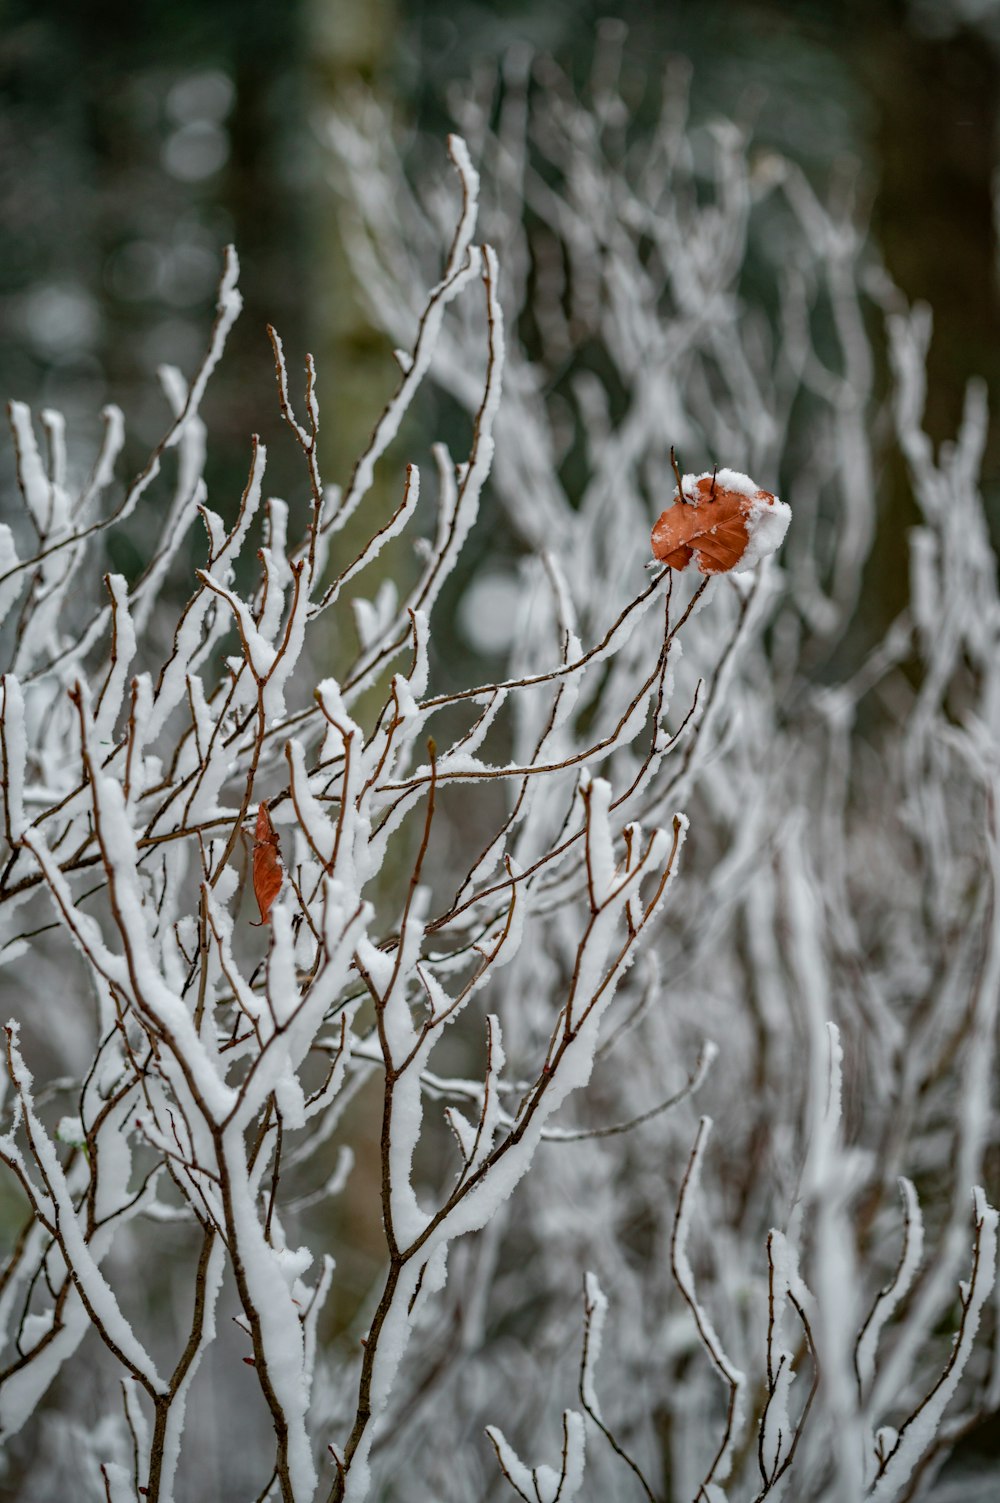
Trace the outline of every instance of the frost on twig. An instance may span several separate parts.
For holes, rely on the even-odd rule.
[[[527,1503],[563,1503],[576,1497],[580,1490],[584,1476],[585,1436],[581,1416],[574,1411],[564,1411],[562,1454],[559,1470],[545,1464],[529,1468],[520,1460],[498,1427],[487,1427],[487,1433],[495,1451],[501,1472],[517,1496]]]

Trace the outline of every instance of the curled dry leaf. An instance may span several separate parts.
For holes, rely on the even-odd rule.
[[[707,575],[750,568],[782,543],[790,518],[790,508],[770,493],[758,488],[747,475],[723,468],[714,473],[683,476],[680,496],[675,489],[675,502],[661,514],[652,531],[653,556],[677,570],[684,570],[694,559],[700,572]]]
[[[261,916],[258,927],[268,922],[271,908],[280,890],[284,874],[279,852],[278,837],[270,818],[266,804],[262,800],[258,810],[252,856],[253,885]]]

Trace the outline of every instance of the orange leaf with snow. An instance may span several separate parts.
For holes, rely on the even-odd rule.
[[[790,508],[773,495],[757,487],[747,475],[723,468],[713,473],[683,476],[673,504],[661,514],[652,531],[652,551],[655,558],[680,571],[696,560],[698,571],[705,575],[747,570],[781,545],[790,519]]]
[[[258,927],[268,922],[271,908],[282,885],[284,873],[280,858],[278,837],[270,818],[266,803],[262,801],[258,810],[252,856],[253,885],[261,916]]]

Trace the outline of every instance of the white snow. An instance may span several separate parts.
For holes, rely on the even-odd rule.
[[[745,552],[734,568],[734,572],[744,572],[754,567],[769,555],[777,551],[783,542],[791,519],[791,508],[775,496],[773,500],[755,499],[746,520],[746,528],[749,540]]]

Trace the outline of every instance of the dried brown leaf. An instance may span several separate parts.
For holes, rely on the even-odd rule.
[[[711,475],[704,475],[688,486],[684,499],[678,499],[660,515],[652,531],[652,551],[655,558],[678,570],[683,570],[695,559],[700,573],[708,575],[726,572],[734,568],[744,556],[749,540],[748,520],[754,508],[763,503],[774,506],[775,497],[762,489],[750,495],[741,490],[727,489]]]
[[[266,804],[262,800],[258,810],[252,856],[253,885],[261,916],[258,927],[269,922],[270,911],[281,887],[284,874],[280,858],[278,837],[270,818]]]

